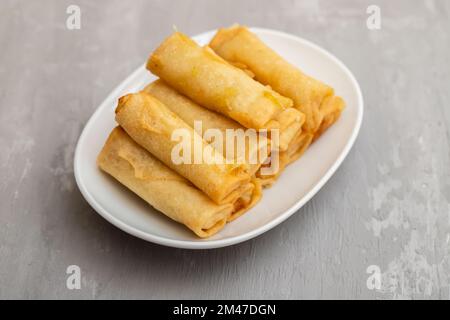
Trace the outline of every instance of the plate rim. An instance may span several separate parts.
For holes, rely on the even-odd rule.
[[[356,123],[349,139],[333,164],[320,179],[317,184],[292,206],[277,217],[265,224],[255,229],[237,236],[225,239],[210,240],[206,239],[202,241],[180,240],[171,239],[156,235],[147,233],[127,224],[110,213],[99,204],[89,192],[80,175],[80,146],[85,139],[88,130],[85,130],[92,125],[100,112],[104,108],[108,101],[112,99],[129,84],[127,83],[145,68],[145,63],[139,67],[129,75],[118,85],[113,89],[97,108],[86,123],[78,139],[75,150],[74,157],[74,173],[76,182],[79,189],[84,198],[95,211],[106,220],[123,231],[144,240],[161,245],[178,248],[189,249],[211,249],[229,246],[249,240],[258,236],[266,232],[280,224],[290,217],[302,207],[322,188],[341,165],[347,156],[354,144],[359,133],[362,122],[364,111],[364,103],[361,89],[354,75],[344,63],[328,51],[310,41],[295,35],[272,29],[252,27],[251,31],[267,33],[297,41],[313,48],[326,56],[339,66],[349,78],[356,91],[357,97],[357,114]],[[218,30],[214,29],[193,36],[193,38],[200,38]]]

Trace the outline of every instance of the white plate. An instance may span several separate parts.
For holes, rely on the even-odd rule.
[[[346,108],[338,122],[333,126],[315,143],[306,152],[301,159],[289,166],[274,185],[269,189],[265,190],[261,201],[242,217],[228,224],[217,234],[207,239],[199,239],[187,228],[171,220],[151,207],[112,178],[100,171],[96,165],[96,158],[111,130],[115,127],[114,112],[118,98],[127,93],[138,91],[155,78],[146,70],[144,65],[139,68],[114,90],[98,108],[87,123],[79,139],[75,153],[74,170],[77,183],[84,197],[95,210],[107,220],[122,230],[145,240],[167,246],[195,249],[217,248],[234,244],[253,238],[269,230],[284,221],[310,200],[327,181],[340,165],[350,150],[357,136],[361,124],[363,112],[363,100],[359,86],[353,75],[338,59],[318,46],[300,38],[277,31],[257,28],[251,28],[255,33],[267,44],[288,60],[310,75],[321,80],[335,88],[336,93],[346,100]],[[200,44],[207,44],[216,31],[211,31],[192,37]]]

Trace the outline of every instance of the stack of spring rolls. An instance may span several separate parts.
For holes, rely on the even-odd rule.
[[[178,32],[171,35],[152,53],[147,63],[147,69],[160,78],[146,86],[141,92],[128,94],[120,98],[115,112],[118,125],[111,133],[98,157],[98,166],[165,215],[189,228],[198,236],[203,238],[211,236],[223,228],[226,223],[240,217],[262,198],[262,188],[272,185],[288,164],[298,159],[308,146],[338,119],[344,107],[342,98],[335,96],[332,88],[308,76],[285,60],[262,42],[259,38],[245,27],[237,25],[227,29],[220,29],[207,47],[201,47],[188,37]],[[259,133],[256,139],[244,139],[245,143],[237,146],[231,144],[233,153],[228,149],[230,137],[227,132],[245,132],[250,130]],[[179,141],[173,137],[182,131],[190,149],[179,151]],[[200,161],[174,161],[174,154],[181,155],[181,159],[191,159],[200,154]],[[209,136],[203,133],[210,130],[222,134]]]

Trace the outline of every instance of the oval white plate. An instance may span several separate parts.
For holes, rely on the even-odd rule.
[[[118,98],[127,93],[138,91],[155,78],[142,66],[132,74],[110,94],[94,113],[86,125],[79,139],[75,153],[74,170],[77,183],[84,197],[95,210],[108,221],[128,233],[151,242],[174,247],[196,249],[216,248],[235,244],[253,238],[278,225],[292,215],[317,193],[341,164],[351,148],[358,134],[363,114],[363,100],[359,86],[353,75],[338,59],[318,46],[300,38],[277,31],[257,28],[251,29],[267,44],[288,60],[308,74],[329,84],[335,88],[336,93],[346,100],[346,108],[338,122],[333,126],[297,161],[288,167],[278,180],[270,189],[264,190],[263,198],[257,205],[243,216],[227,225],[217,234],[207,239],[199,239],[187,228],[171,220],[147,204],[112,178],[100,171],[96,165],[96,158],[111,130],[115,127],[114,112]],[[207,44],[214,34],[215,30],[193,37],[199,44]]]

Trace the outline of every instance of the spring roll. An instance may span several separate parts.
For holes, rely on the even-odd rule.
[[[259,179],[253,178],[251,182],[252,188],[248,191],[242,194],[233,204],[233,210],[231,214],[227,217],[227,222],[230,222],[241,216],[250,209],[261,199],[262,195],[262,185]]]
[[[270,174],[265,173],[264,170],[265,169],[273,165],[270,160],[269,161],[261,166],[261,168],[257,171],[255,175],[259,182],[263,188],[267,188],[273,185],[273,184],[278,178],[281,174],[286,166],[289,160],[287,151],[283,151],[285,152],[279,152],[278,156],[277,154],[278,160],[278,169],[272,173]]]
[[[302,156],[303,154],[312,142],[313,140],[314,135],[310,133],[306,132],[302,132],[301,134],[296,137],[289,147],[289,148],[286,153],[287,153],[287,158],[286,165],[290,164]]]
[[[185,225],[200,237],[205,238],[217,233],[225,224],[234,209],[232,204],[226,204],[218,205],[184,178],[166,166],[131,139],[123,129],[117,127],[111,133],[97,159],[98,166],[143,199],[153,207],[172,219]]]
[[[305,74],[296,67],[289,63],[261,41],[256,35],[249,31],[246,27],[236,25],[229,28],[220,29],[210,43],[210,47],[220,56],[231,63],[247,67],[255,76],[257,80],[266,85],[270,86],[276,91],[283,95],[292,99],[295,107],[306,115],[306,120],[303,127],[304,130],[310,133],[314,133],[319,130],[324,119],[324,114],[321,109],[321,105],[324,99],[333,95],[334,90],[329,86]]]
[[[317,140],[326,130],[338,120],[341,114],[343,109],[345,108],[345,104],[344,100],[340,97],[336,96],[332,96],[326,98],[322,104],[320,109],[323,116],[323,120],[318,130],[315,132],[313,141]]]
[[[236,142],[231,150],[226,150],[227,142],[227,133],[236,132],[246,130],[241,125],[229,118],[208,109],[204,108],[178,92],[159,79],[145,87],[143,91],[148,93],[158,99],[190,126],[209,143],[212,143],[214,147],[235,164],[242,163],[246,165],[247,172],[252,176],[266,160],[269,156],[270,150],[269,140],[264,137],[258,137],[252,141],[251,139],[245,139],[243,148]],[[214,136],[208,137],[205,133],[209,130],[214,130],[216,129],[220,131],[221,141],[214,141]],[[228,137],[233,138],[228,133]]]
[[[217,129],[222,132],[224,140],[221,144],[224,148],[226,145],[226,129],[241,130],[246,129],[238,123],[229,118],[210,110],[200,106],[188,98],[180,94],[160,79],[144,87],[143,91],[147,92],[162,102],[170,109],[195,130],[194,121],[202,121],[202,130]],[[250,175],[258,177],[254,183],[258,183],[259,189],[273,183],[278,176],[282,169],[282,165],[278,167],[278,171],[271,175],[264,176],[259,172],[259,168],[270,156],[270,149],[263,151],[262,148],[270,148],[270,141],[259,141],[255,144],[251,144],[251,141],[246,141],[245,148],[243,156],[241,150],[235,150],[234,157],[235,164],[239,162],[238,158],[245,157],[249,167],[248,171]],[[251,207],[250,202],[255,203],[258,199],[257,195],[260,191],[254,190],[252,196],[252,200],[242,207],[246,210]],[[235,212],[232,216],[231,220],[233,220],[244,212]],[[237,203],[241,205],[246,203],[244,196]],[[254,163],[248,159],[258,159],[258,163]],[[222,154],[227,156],[227,152],[221,149]],[[202,134],[201,131],[196,133]],[[211,142],[206,139],[207,142]]]
[[[250,177],[240,166],[226,164],[224,157],[205,141],[188,125],[158,100],[145,92],[129,94],[120,98],[116,111],[116,120],[125,131],[140,145],[170,168],[190,181],[218,204],[235,202],[248,188]],[[180,133],[181,142],[177,142],[172,136]],[[182,141],[187,142],[188,150],[180,147]]]
[[[259,180],[263,188],[267,188],[273,185],[273,184],[278,178],[287,166],[295,161],[300,158],[309,146],[313,140],[313,135],[306,132],[302,132],[296,136],[296,137],[289,146],[288,150],[279,153],[279,163],[278,170],[271,174],[262,175],[262,171],[266,166],[270,166],[270,162],[262,165],[255,175]]]
[[[278,129],[280,137],[279,142],[279,147],[282,151],[286,150],[290,142],[301,128],[303,118],[303,114],[292,107],[292,100],[282,96],[270,88],[263,85],[254,80],[239,68],[231,65],[218,56],[208,47],[200,47],[192,40],[183,34],[176,32],[165,40],[152,54],[147,63],[147,69],[158,76],[171,86],[199,104],[229,117],[238,122],[245,127],[260,130]]]

